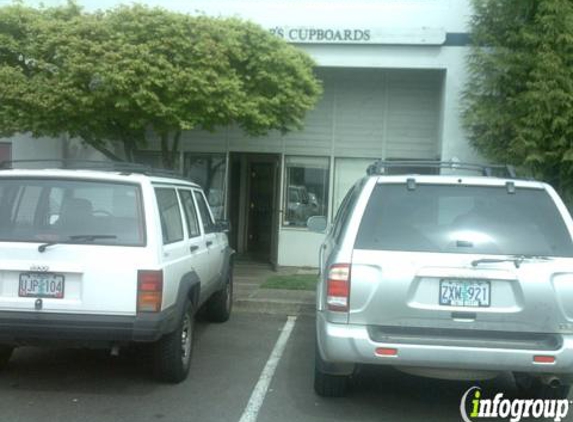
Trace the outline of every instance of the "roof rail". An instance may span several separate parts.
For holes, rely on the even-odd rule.
[[[451,161],[444,161],[404,160],[400,161],[396,160],[377,160],[367,168],[367,175],[381,175],[388,174],[387,170],[393,168],[418,168],[436,169],[467,170],[476,172],[484,176],[491,177],[497,176],[501,173],[503,177],[515,179],[517,177],[514,166],[510,165],[503,165],[479,164]]]
[[[175,178],[189,181],[189,179],[185,179],[181,174],[173,170],[155,168],[146,165],[135,163],[119,161],[76,160],[68,159],[24,159],[22,160],[13,160],[0,162],[0,171],[5,170],[19,168],[31,168],[27,166],[40,169],[49,168],[80,170],[89,170],[115,172],[119,172],[125,174],[141,174],[151,176]],[[22,164],[23,167],[17,166]]]

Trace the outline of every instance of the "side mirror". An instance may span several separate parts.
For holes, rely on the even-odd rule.
[[[227,220],[217,220],[215,224],[215,231],[218,232],[228,233],[230,230],[230,222]]]
[[[307,219],[307,228],[311,231],[319,233],[323,233],[326,231],[327,225],[327,221],[326,217],[322,216],[313,216]]]

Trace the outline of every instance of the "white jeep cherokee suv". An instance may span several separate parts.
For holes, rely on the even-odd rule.
[[[181,382],[188,374],[193,343],[194,314],[203,306],[210,320],[222,322],[229,318],[232,304],[232,251],[229,247],[224,223],[215,223],[205,197],[199,186],[174,175],[123,163],[107,164],[81,164],[92,169],[13,169],[11,163],[4,163],[0,172],[0,366],[5,365],[16,346],[49,344],[116,349],[133,342],[150,344],[153,371],[159,379],[170,382]]]

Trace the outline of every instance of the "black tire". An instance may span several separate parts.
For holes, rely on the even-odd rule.
[[[569,395],[571,386],[566,384],[555,387],[552,387],[544,383],[538,378],[523,374],[515,374],[514,376],[519,397],[525,399],[566,399]]]
[[[326,397],[342,397],[347,395],[350,376],[344,375],[333,375],[326,373],[322,369],[324,365],[318,351],[315,352],[315,363],[314,386],[315,391],[319,396]]]
[[[4,369],[7,365],[10,359],[14,349],[14,347],[5,345],[0,345],[0,369]]]
[[[229,319],[232,311],[233,293],[233,284],[232,269],[230,269],[227,278],[226,282],[224,287],[213,295],[208,301],[206,305],[206,316],[209,321],[220,323],[225,322]]]
[[[194,318],[192,305],[188,303],[175,331],[165,335],[162,338],[152,345],[152,364],[154,375],[158,380],[171,383],[179,383],[186,379],[189,372],[194,342]]]

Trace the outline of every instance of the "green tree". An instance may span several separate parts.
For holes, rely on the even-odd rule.
[[[551,183],[565,195],[572,190],[573,160],[573,3],[569,0],[474,0],[475,12],[472,22],[473,49],[469,61],[470,78],[464,93],[465,102],[464,121],[472,143],[476,149],[492,160],[514,164],[531,171],[534,175]]]
[[[6,38],[13,47],[0,59],[0,76],[8,82],[0,90],[0,132],[30,131],[36,136],[55,136],[63,134],[80,138],[112,158],[117,158],[111,145],[120,142],[125,159],[133,160],[137,150],[156,137],[161,141],[163,165],[168,168],[174,167],[183,131],[199,128],[213,131],[222,126],[236,124],[249,135],[258,136],[275,129],[284,132],[301,128],[305,113],[315,105],[321,93],[321,85],[313,73],[314,63],[307,55],[254,24],[240,20],[187,15],[139,5],[123,6],[104,12],[84,13],[72,3],[64,7],[36,10],[20,5],[0,8],[0,37]]]

